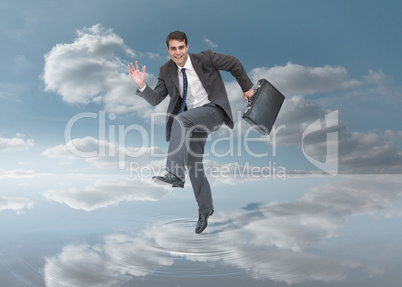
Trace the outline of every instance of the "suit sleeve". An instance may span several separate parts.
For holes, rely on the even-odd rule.
[[[145,99],[147,102],[153,106],[155,106],[162,102],[168,94],[168,90],[167,90],[162,72],[161,70],[158,78],[158,82],[154,89],[150,88],[148,84],[146,84],[146,89],[142,92],[138,89],[137,88],[136,94],[141,97]]]
[[[243,92],[245,92],[251,89],[253,85],[240,61],[235,57],[216,53],[210,50],[205,51],[210,55],[211,61],[216,69],[230,72],[233,77],[235,77]]]

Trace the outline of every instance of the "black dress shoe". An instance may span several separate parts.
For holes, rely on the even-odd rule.
[[[156,182],[162,184],[167,184],[172,186],[173,187],[179,187],[183,188],[184,186],[184,181],[183,181],[175,175],[169,172],[168,172],[163,176],[155,176],[152,178],[154,182]]]
[[[199,234],[203,232],[206,228],[208,224],[208,218],[213,214],[214,210],[211,211],[203,214],[201,214],[199,215],[199,219],[196,226],[195,231],[195,233]]]

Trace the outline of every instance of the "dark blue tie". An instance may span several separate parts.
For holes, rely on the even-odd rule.
[[[182,68],[181,71],[183,75],[183,98],[182,103],[180,108],[179,113],[183,112],[185,107],[187,94],[187,90],[188,86],[187,77],[185,72],[185,68]]]

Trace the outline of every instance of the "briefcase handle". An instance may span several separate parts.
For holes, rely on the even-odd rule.
[[[251,104],[254,97],[258,92],[258,91],[261,86],[261,80],[259,80],[257,84],[257,86],[254,90],[253,96],[252,97],[248,99],[248,103],[249,105]]]

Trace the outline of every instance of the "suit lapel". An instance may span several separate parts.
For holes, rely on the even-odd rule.
[[[197,74],[203,86],[209,95],[209,85],[208,85],[203,72],[202,65],[198,60],[193,54],[189,54],[189,55],[191,58],[191,62],[193,66],[193,67]]]
[[[177,70],[177,66],[171,59],[168,69],[169,69],[169,73],[172,79],[174,84],[176,86],[178,93],[180,90],[178,75]],[[180,94],[179,92],[178,95]]]

